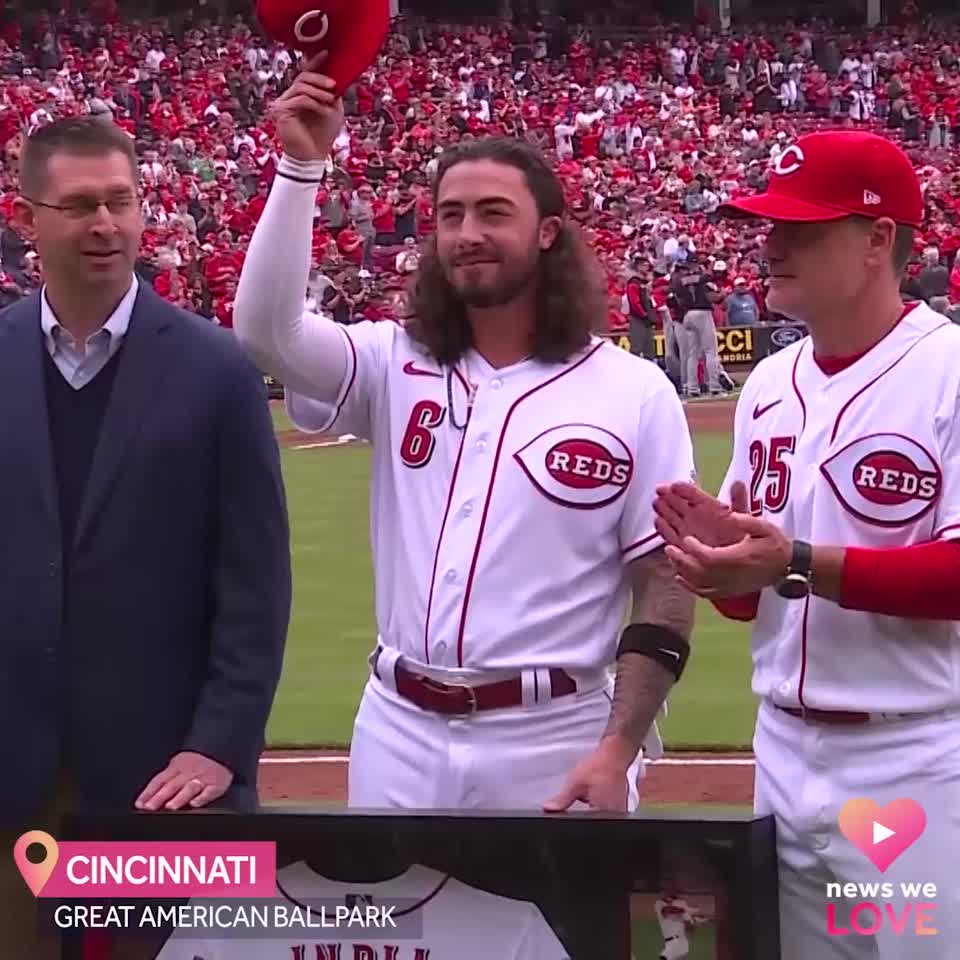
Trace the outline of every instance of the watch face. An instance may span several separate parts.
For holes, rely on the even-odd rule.
[[[776,586],[776,590],[779,595],[788,599],[800,599],[806,597],[809,592],[809,581],[805,577],[794,574],[790,574]]]

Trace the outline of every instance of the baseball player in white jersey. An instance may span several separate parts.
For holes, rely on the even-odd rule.
[[[695,909],[684,899],[674,895],[666,895],[655,901],[654,909],[664,942],[658,960],[686,960],[690,952],[690,933],[692,929],[706,923],[708,919],[703,913]]]
[[[344,883],[323,877],[302,861],[277,871],[277,901],[248,908],[245,916],[227,902],[200,901],[198,905],[215,906],[219,923],[230,924],[243,933],[227,939],[201,936],[194,927],[209,922],[209,913],[186,911],[194,926],[183,927],[174,932],[157,955],[155,960],[443,960],[455,957],[461,960],[569,960],[567,952],[535,904],[490,894],[422,865],[415,865],[400,876],[385,882]],[[337,914],[337,907],[361,903],[360,913]]]
[[[434,182],[437,236],[423,256],[408,324],[366,322],[346,327],[302,312],[317,187],[343,115],[320,74],[307,70],[278,101],[273,112],[286,153],[246,259],[236,301],[235,330],[260,366],[286,385],[290,415],[301,429],[355,434],[372,442],[370,517],[378,634],[352,738],[348,789],[351,806],[566,809],[579,803],[618,811],[635,802],[636,765],[642,743],[688,656],[693,598],[676,581],[654,526],[655,485],[693,476],[692,445],[680,402],[660,369],[590,335],[603,299],[595,296],[588,260],[565,215],[560,183],[539,154],[518,141],[485,140],[444,156]],[[617,661],[616,691],[607,668]],[[632,616],[623,627],[632,588]]]
[[[960,873],[955,869],[960,843],[960,573],[960,361],[960,330],[922,303],[902,304],[898,285],[923,215],[923,199],[909,160],[894,144],[871,134],[845,131],[809,135],[783,151],[765,194],[738,201],[732,212],[769,218],[770,308],[807,324],[810,336],[761,362],[747,380],[737,406],[732,461],[717,500],[687,483],[658,491],[658,526],[681,579],[731,617],[752,621],[753,690],[760,700],[756,734],[756,810],[776,816],[779,837],[782,956],[788,960],[953,958],[960,942]],[[848,806],[842,831],[839,817],[849,800],[872,802],[858,822]],[[911,895],[900,883],[935,883],[936,896]],[[834,883],[854,885],[840,896]]]

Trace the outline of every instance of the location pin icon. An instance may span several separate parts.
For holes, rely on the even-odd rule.
[[[35,897],[39,895],[52,874],[59,856],[57,841],[49,834],[43,831],[35,830],[23,834],[16,842],[14,848],[14,859],[23,878]],[[44,848],[45,856],[39,864],[32,863],[27,857],[27,850],[33,844],[39,844]]]

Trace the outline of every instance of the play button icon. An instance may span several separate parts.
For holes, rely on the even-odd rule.
[[[874,845],[882,842],[896,835],[895,831],[891,830],[880,823],[876,821],[873,821],[873,834],[872,841]]]
[[[839,826],[843,836],[877,867],[882,873],[920,838],[926,828],[926,817],[922,807],[916,801],[901,797],[882,806],[869,798],[854,798],[846,802],[840,811]]]

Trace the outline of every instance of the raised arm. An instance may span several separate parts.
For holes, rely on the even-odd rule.
[[[284,151],[271,192],[250,244],[239,282],[234,310],[234,332],[260,371],[271,374],[287,388],[317,401],[334,402],[348,371],[347,343],[334,323],[316,314],[304,312],[304,301],[311,261],[314,210],[325,162],[343,122],[342,102],[330,92],[334,82],[316,71],[323,57],[314,58],[286,92],[277,99],[271,111]]]

